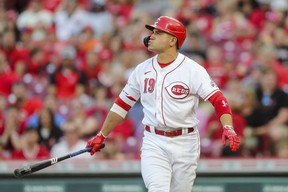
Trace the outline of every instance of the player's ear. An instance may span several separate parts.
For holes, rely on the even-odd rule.
[[[143,42],[146,47],[148,47],[148,43],[150,39],[150,36],[148,36],[144,38],[143,41]]]
[[[171,47],[175,45],[177,46],[177,38],[173,36],[170,40],[170,47]]]

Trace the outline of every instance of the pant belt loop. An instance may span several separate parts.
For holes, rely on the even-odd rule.
[[[154,134],[155,134],[155,127],[154,126],[150,126],[150,132]]]
[[[188,128],[182,128],[182,135],[184,135],[188,134]]]

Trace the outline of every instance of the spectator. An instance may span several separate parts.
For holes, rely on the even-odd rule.
[[[39,139],[39,143],[43,145],[49,150],[59,141],[63,134],[63,132],[55,123],[54,118],[54,114],[52,110],[48,108],[44,108],[40,111],[39,116],[39,124],[36,128],[37,132],[38,130]]]
[[[256,105],[254,109],[250,114],[246,116],[248,126],[250,127],[250,134],[256,138],[258,144],[255,150],[251,150],[251,155],[275,155],[275,142],[278,142],[273,140],[273,132],[281,132],[281,129],[287,129],[286,125],[288,118],[288,98],[287,94],[280,89],[277,85],[277,76],[273,70],[263,70],[261,74],[261,78],[259,84],[259,86],[256,90],[257,101]]]
[[[238,1],[237,4],[238,10],[243,13],[243,15],[247,18],[251,17],[250,16],[253,12],[255,10],[258,8],[258,4],[256,0],[240,0],[242,1]]]
[[[6,9],[2,8],[0,10],[0,31],[2,34],[5,30],[6,28],[6,24],[7,25],[5,21],[6,21],[5,14],[5,10]]]
[[[72,35],[72,34],[79,33],[82,31],[85,26],[89,25],[89,16],[87,11],[81,8],[78,2],[78,0],[62,0],[62,4],[60,5],[59,10],[55,12],[54,19],[56,27],[56,33],[59,40],[63,41],[67,41]]]
[[[277,157],[282,158],[287,158],[288,156],[288,144],[287,139],[288,141],[287,132],[287,131],[285,132],[286,136],[284,137],[279,141],[278,142],[276,146],[276,150],[275,153]]]
[[[17,19],[18,15],[16,11],[14,10],[5,10],[4,8],[0,8],[0,23],[1,21],[0,28],[0,33],[2,34],[6,31],[10,31],[14,33],[16,37],[17,41],[19,38],[19,31],[16,24]]]
[[[124,74],[124,77],[122,77],[126,80],[128,80],[129,77],[135,67],[135,58],[137,58],[133,55],[136,53],[136,49],[135,51],[130,50],[124,50],[120,53],[119,58],[119,63]]]
[[[187,42],[189,43],[184,43],[184,48],[182,48],[184,52],[190,55],[191,55],[192,58],[194,58],[197,56],[204,60],[206,59],[206,54],[205,47],[207,46],[205,40],[202,35],[198,32],[191,32],[187,37]],[[203,61],[199,63],[201,64],[202,63],[203,65]]]
[[[109,97],[110,92],[109,88],[103,85],[103,84],[96,80],[92,80],[94,81],[91,81],[90,90],[90,100],[88,108],[95,108],[93,107],[99,108],[103,108],[103,110],[107,110],[112,106],[112,102],[110,98]]]
[[[43,50],[39,48],[33,48],[30,52],[29,58],[30,58],[28,65],[28,73],[35,76],[39,74],[43,75],[44,77],[45,73],[44,73],[48,63],[49,62],[47,56]]]
[[[4,1],[5,8],[8,10],[14,9],[16,11],[20,13],[20,12],[24,11],[30,0],[20,0],[22,1],[16,0],[10,0],[8,1]]]
[[[31,49],[35,48],[35,44],[30,42],[33,42],[32,38],[33,30],[32,28],[24,28],[20,30],[19,31],[19,42],[18,40],[17,46],[24,48],[26,48],[28,50],[33,50]]]
[[[78,71],[74,60],[76,56],[76,50],[72,47],[67,47],[66,49],[62,51],[61,56],[60,64],[58,68],[54,73],[50,75],[50,79],[49,94],[51,94],[57,96],[60,100],[69,99],[76,97],[80,97],[81,95],[85,93],[87,86],[87,75],[82,71]]]
[[[0,129],[3,128],[4,124],[4,118],[5,120],[4,115],[5,111],[7,108],[7,100],[5,96],[2,96],[0,93]]]
[[[57,64],[59,59],[59,53],[63,50],[66,45],[67,47],[67,42],[63,42],[58,40],[56,34],[56,29],[55,25],[52,25],[47,31],[47,33],[45,39],[43,39],[43,42],[39,46],[47,56],[48,61],[49,59],[50,64]]]
[[[71,153],[85,148],[86,144],[86,141],[81,139],[80,131],[80,127],[78,125],[71,121],[68,121],[63,124],[62,129],[64,134],[59,143],[55,144],[51,149],[51,156],[54,157],[63,156],[61,155]],[[77,156],[77,158],[89,158],[91,157],[88,153],[80,156]]]
[[[18,108],[21,112],[23,117],[25,120],[25,122],[28,118],[39,110],[42,109],[43,105],[43,104],[40,98],[30,96],[26,85],[22,82],[18,82],[14,84],[12,88],[12,92],[8,99],[9,104],[14,106]]]
[[[213,24],[214,19],[213,17],[215,14],[215,3],[212,1],[183,1],[182,5],[181,5],[179,10],[180,10],[177,14],[178,19],[180,20],[190,28],[190,32],[193,33],[200,33],[204,35],[201,38],[207,39],[210,38],[210,35]]]
[[[21,80],[19,76],[17,76],[17,74],[12,71],[7,61],[6,56],[3,52],[0,52],[0,89],[0,95],[7,96],[11,93],[13,84]]]
[[[237,60],[241,59],[241,53],[245,51],[249,45],[253,42],[255,35],[256,31],[254,26],[245,18],[243,14],[237,10],[237,1],[221,0],[216,2],[217,17],[213,18],[213,26],[211,32],[211,42],[216,43],[223,48],[222,56],[223,55],[225,59],[233,59]]]
[[[126,25],[130,21],[131,13],[133,12],[134,8],[135,0],[123,0],[121,1],[115,0],[111,1],[107,1],[106,7],[107,5],[107,10],[112,14],[115,21],[114,21],[117,28],[120,28]]]
[[[275,52],[274,56],[277,61],[277,64],[279,61],[279,67],[278,72],[279,70],[279,75],[281,75],[281,79],[279,83],[281,88],[287,93],[288,93],[288,76],[287,78],[288,72],[287,68],[288,64],[288,31],[286,32],[284,28],[280,27],[279,27],[275,29],[273,33],[273,39],[275,47]]]
[[[269,2],[264,0],[265,1],[257,0],[256,1],[257,4],[255,8],[248,17],[250,22],[258,29],[260,29],[257,31],[261,31],[263,26],[266,19],[266,11],[267,13],[270,9]]]
[[[273,156],[283,157],[287,157],[288,153],[287,154],[288,150],[288,128],[287,124],[283,124],[285,125],[280,125],[273,128],[268,131],[269,138],[271,138],[271,140],[272,146],[269,146]]]
[[[276,56],[276,51],[275,46],[269,43],[270,44],[260,44],[258,48],[254,62],[255,67],[259,67],[260,69],[267,70],[271,70],[275,71],[277,79],[277,86],[282,89],[286,89],[284,88],[287,87],[288,83],[288,68],[278,62]]]
[[[136,130],[135,124],[133,120],[130,116],[127,115],[123,121],[118,125],[116,126],[114,130],[109,137],[115,142],[117,146],[114,150],[118,149],[121,152],[125,153],[127,156],[128,158],[128,154],[130,157],[132,152],[139,154],[138,153],[137,149],[139,149],[137,145],[137,143],[133,137],[134,137],[135,133],[135,128]]]
[[[85,105],[81,100],[77,99],[76,99],[72,101],[71,106],[71,112],[69,118],[77,127],[81,127],[81,129],[79,131],[80,136],[83,138],[89,137],[90,136],[96,133],[99,126],[99,123],[96,118],[91,115],[88,116],[88,111],[85,107]]]
[[[62,0],[42,0],[43,7],[48,10],[54,14],[57,10],[59,5],[60,5]]]
[[[16,63],[19,61],[23,60],[23,61],[27,62],[29,57],[29,51],[27,48],[23,47],[18,47],[16,43],[16,37],[14,32],[12,31],[5,31],[3,34],[2,41],[0,44],[0,51],[4,52],[5,56],[6,56],[8,65],[10,66],[13,71],[14,71]]]
[[[98,127],[101,127],[103,124],[106,116],[107,116],[109,108],[112,106],[112,102],[111,101],[108,97],[108,88],[96,81],[94,81],[92,85],[91,91],[90,93],[91,95],[89,103],[86,104],[88,104],[86,114],[88,115],[87,116],[95,118],[98,123]]]
[[[110,137],[114,139],[118,139],[118,140],[123,142],[127,141],[128,138],[134,135],[134,128],[135,130],[133,119],[128,116],[117,126],[116,126],[112,133]]]
[[[94,37],[98,37],[98,38],[104,33],[113,31],[114,27],[114,23],[112,15],[109,11],[106,10],[106,0],[90,0],[90,5],[88,11],[88,16],[89,21],[88,21],[94,32]]]
[[[225,87],[226,83],[229,78],[228,74],[226,74],[226,72],[224,64],[224,57],[220,47],[219,47],[215,45],[213,46],[209,46],[207,50],[207,59],[205,65],[204,65],[207,71],[210,75],[214,82],[221,88]]]
[[[99,57],[100,61],[101,59],[101,70],[98,74],[98,79],[100,83],[109,88],[111,88],[113,84],[114,84],[116,80],[113,65],[112,67],[113,56],[110,50],[106,48],[101,51],[100,50]]]
[[[63,117],[59,111],[58,107],[58,103],[56,97],[55,97],[51,95],[46,95],[43,99],[43,104],[45,105],[42,107],[51,110],[54,114],[54,122],[57,127],[61,127],[64,122],[65,122],[65,118]],[[35,113],[31,116],[29,118],[27,122],[27,126],[32,127],[38,127],[40,124],[40,115],[38,111],[37,113]]]
[[[29,128],[27,127],[24,132],[23,136],[21,138],[22,142],[21,143],[21,149],[18,150],[13,152],[12,155],[12,159],[17,160],[33,160],[46,159],[50,158],[50,153],[47,148],[46,148],[38,143],[39,138],[37,132],[38,131],[34,128]]]
[[[114,139],[110,139],[110,138],[105,141],[105,147],[102,151],[101,149],[101,153],[97,154],[98,155],[94,158],[101,160],[119,160],[123,160],[125,159],[125,155],[121,152],[121,145],[117,144],[117,143]]]
[[[236,1],[222,0],[218,0],[220,1],[216,1],[215,7],[218,15],[213,19],[213,23],[211,33],[211,37],[213,42],[221,42],[223,43],[228,40],[232,40],[235,33],[236,27],[235,19],[236,13]]]
[[[17,150],[21,148],[20,138],[23,133],[25,129],[25,124],[24,120],[23,120],[20,112],[19,109],[9,106],[11,107],[6,108],[6,113],[3,115],[5,115],[2,120],[2,125],[0,131],[0,141],[4,146],[5,149],[11,152],[15,150]]]
[[[145,34],[146,36],[145,32],[142,31],[146,30],[141,25],[142,23],[136,20],[136,21],[130,23],[132,24],[128,25],[124,28],[123,29],[123,33],[124,33],[127,35],[123,36],[123,44],[124,48],[131,51],[131,50],[144,49],[143,43],[140,38],[142,38]]]
[[[42,0],[30,0],[30,1],[27,7],[19,16],[17,21],[17,25],[20,30],[24,28],[31,28],[33,29],[37,27],[38,28],[47,29],[51,26],[53,21],[53,17],[51,12],[43,8],[42,4]]]
[[[92,83],[93,85],[93,81],[98,81],[98,75],[102,69],[102,68],[98,54],[96,51],[91,50],[87,52],[86,52],[83,64],[81,67],[82,70],[86,73],[89,83],[89,89],[91,86]]]
[[[95,34],[94,30],[91,26],[87,26],[81,31],[80,35],[80,39],[81,43],[80,47],[80,51],[84,53],[84,54],[88,52],[94,52],[99,50],[103,47],[102,46],[101,42],[98,37],[97,39],[94,34]]]
[[[273,39],[276,49],[276,55],[277,59],[281,64],[282,65],[286,67],[288,66],[288,34],[285,30],[285,29],[281,27],[277,27],[279,28],[276,28],[273,34]]]
[[[11,152],[5,149],[5,147],[4,142],[3,144],[0,140],[0,161],[7,160],[9,160],[11,157]]]

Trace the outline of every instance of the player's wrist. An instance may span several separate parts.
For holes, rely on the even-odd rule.
[[[230,130],[230,129],[234,130],[234,127],[231,125],[225,125],[224,124],[223,129],[227,129]]]
[[[104,132],[100,131],[99,130],[98,136],[103,137],[105,140],[108,136],[107,134],[107,136],[102,133]]]
[[[235,135],[236,137],[237,133],[235,131],[233,126],[231,125],[224,125],[223,128],[223,134],[228,136],[233,135]]]

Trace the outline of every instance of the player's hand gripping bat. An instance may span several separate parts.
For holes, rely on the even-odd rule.
[[[51,158],[51,159],[46,160],[33,164],[17,169],[14,170],[14,173],[15,177],[22,177],[28,175],[53,165],[62,161],[76,156],[86,152],[90,152],[92,148],[93,147],[89,147],[72,153],[70,153],[64,156]],[[101,149],[105,147],[105,144],[102,144],[100,148]]]

